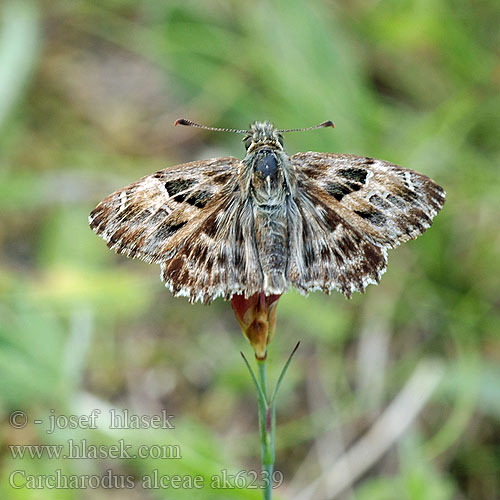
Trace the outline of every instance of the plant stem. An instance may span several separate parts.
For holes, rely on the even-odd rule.
[[[261,454],[263,481],[264,488],[263,493],[264,500],[271,500],[272,492],[272,480],[275,458],[275,405],[270,403],[267,386],[267,357],[263,359],[257,359],[257,363],[259,372],[259,384],[264,397],[258,399],[259,424],[261,447]]]
[[[300,342],[298,342],[290,355],[281,372],[274,390],[271,397],[269,397],[267,382],[267,357],[263,359],[256,358],[259,373],[257,378],[245,355],[241,352],[242,357],[249,371],[256,388],[258,397],[259,432],[260,434],[261,452],[263,494],[264,500],[271,500],[272,494],[273,478],[275,458],[275,439],[276,417],[275,411],[276,403],[276,396],[293,357],[299,346]]]

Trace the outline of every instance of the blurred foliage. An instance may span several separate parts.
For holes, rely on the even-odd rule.
[[[331,462],[363,434],[401,390],[419,362],[431,358],[445,371],[441,385],[408,431],[337,498],[381,500],[497,499],[500,489],[500,240],[498,226],[500,190],[500,4],[495,0],[358,0],[350,2],[280,0],[245,2],[227,1],[85,0],[5,0],[0,5],[0,431],[2,450],[0,496],[7,499],[192,498],[193,490],[12,490],[8,482],[11,470],[24,469],[33,473],[101,474],[109,468],[139,476],[157,469],[164,474],[200,474],[206,479],[226,468],[232,471],[258,468],[257,421],[253,387],[237,351],[250,352],[227,303],[220,300],[208,307],[173,298],[158,280],[159,268],[113,255],[87,227],[87,213],[107,194],[141,176],[175,163],[225,154],[244,155],[239,137],[171,127],[180,115],[211,125],[242,128],[255,119],[268,119],[281,127],[301,127],[333,118],[337,129],[287,135],[287,151],[338,151],[383,158],[427,174],[447,189],[447,203],[428,233],[390,253],[389,268],[380,285],[346,302],[339,294],[304,297],[292,292],[279,300],[277,334],[270,351],[272,379],[297,340],[303,343],[283,385],[278,411],[277,464],[286,479],[276,498],[288,498],[319,476],[325,465],[317,444],[327,443]],[[84,414],[95,408],[129,408],[131,412],[152,414],[166,407],[175,417],[175,431],[66,430],[49,435],[31,422],[23,431],[10,428],[9,413],[20,408],[32,418],[47,418],[50,412]],[[179,444],[183,460],[13,460],[6,445],[59,443],[70,437],[100,444],[114,442]],[[260,498],[257,490],[218,491],[204,488],[202,498]]]

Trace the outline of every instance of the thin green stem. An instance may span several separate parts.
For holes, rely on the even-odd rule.
[[[261,454],[263,482],[263,496],[264,500],[271,500],[272,492],[272,480],[275,458],[275,415],[274,406],[269,404],[267,385],[267,358],[257,360],[260,387],[264,397],[264,405],[259,397],[259,423],[261,447]]]
[[[259,429],[261,448],[262,478],[263,494],[264,500],[271,500],[272,495],[273,477],[275,458],[275,440],[276,418],[275,410],[277,393],[294,355],[298,348],[300,343],[297,343],[283,368],[271,397],[269,397],[267,378],[267,357],[263,359],[256,358],[258,369],[258,378],[255,374],[250,364],[242,352],[241,354],[250,373],[257,391],[258,401]]]
[[[263,359],[260,359],[256,358],[258,368],[259,372],[259,376],[260,386],[262,391],[264,395],[265,400],[268,401],[267,375],[267,357]]]

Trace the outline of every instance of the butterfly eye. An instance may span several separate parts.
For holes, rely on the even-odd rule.
[[[248,135],[244,137],[243,140],[245,148],[248,150],[251,145],[253,141],[253,137],[250,135]]]

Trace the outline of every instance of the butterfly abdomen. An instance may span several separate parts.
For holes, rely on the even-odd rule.
[[[288,245],[288,233],[286,213],[284,206],[270,207],[262,207],[256,206],[254,213],[255,232],[258,255],[263,275],[263,291],[267,294],[279,294],[284,292],[287,287],[286,279],[287,257],[289,252]]]

